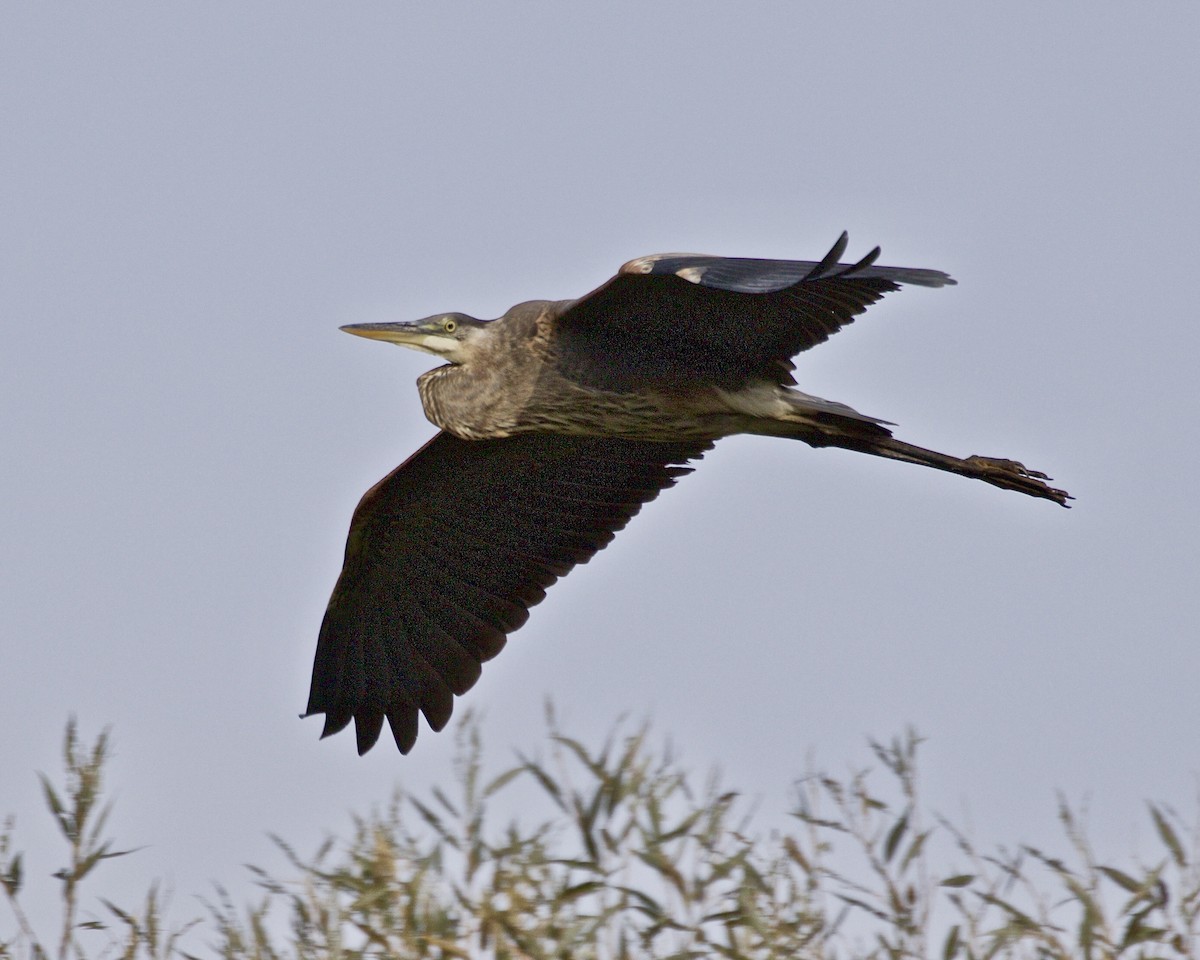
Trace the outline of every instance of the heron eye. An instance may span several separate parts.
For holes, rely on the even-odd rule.
[[[457,328],[457,323],[455,320],[447,318],[443,323],[443,328],[446,333],[454,333]]]

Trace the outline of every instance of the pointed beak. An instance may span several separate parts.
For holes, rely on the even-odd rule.
[[[405,345],[413,345],[417,338],[425,335],[416,329],[414,323],[402,321],[400,322],[352,324],[339,327],[343,331],[361,337]]]
[[[453,358],[462,346],[461,341],[450,334],[442,332],[434,322],[437,317],[423,320],[382,323],[366,323],[341,326],[341,330],[365,338],[392,343],[444,358]]]

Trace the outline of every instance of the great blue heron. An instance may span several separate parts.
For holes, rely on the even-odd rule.
[[[878,246],[855,264],[839,263],[848,241],[844,233],[821,262],[726,258],[684,254],[653,255],[629,261],[607,283],[578,300],[525,302],[490,322],[451,312],[409,322],[355,324],[343,330],[421,350],[447,361],[416,381],[426,416],[442,431],[364,495],[352,518],[344,563],[321,627],[307,712],[325,714],[324,737],[355,721],[359,754],[374,746],[386,717],[400,752],[413,748],[421,712],[435,732],[449,721],[455,696],[466,692],[555,580],[602,549],[642,506],[676,481],[718,438],[741,433],[795,438],[815,447],[840,447],[936,468],[1065,505],[1069,495],[1044,483],[1050,478],[1007,459],[953,457],[895,440],[885,422],[795,389],[792,356],[824,341],[881,297],[904,283],[936,288],[956,282],[941,271],[877,266]]]

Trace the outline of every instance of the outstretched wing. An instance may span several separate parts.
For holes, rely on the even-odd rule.
[[[353,515],[342,573],[335,587],[320,631],[306,716],[325,713],[323,737],[340,731],[354,719],[360,755],[376,743],[386,717],[401,753],[408,753],[417,737],[418,710],[436,732],[449,721],[455,696],[465,693],[479,678],[482,662],[494,657],[554,581],[601,550],[641,507],[691,469],[679,465],[702,455],[711,442],[668,443],[530,434],[498,440],[464,441],[442,432],[366,493]]]
[[[564,372],[583,384],[610,390],[635,390],[649,386],[676,387],[705,384],[737,389],[753,378],[791,385],[792,356],[823,341],[884,295],[904,284],[938,287],[956,282],[941,271],[874,265],[880,253],[878,246],[855,264],[839,263],[849,240],[845,232],[821,262],[726,258],[686,254],[662,254],[635,259],[624,265],[616,277],[568,307],[558,320],[558,347]]]

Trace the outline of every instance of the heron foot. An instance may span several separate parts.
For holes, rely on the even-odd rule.
[[[973,470],[978,478],[997,486],[1052,500],[1065,507],[1070,506],[1067,502],[1072,497],[1065,491],[1051,487],[1047,483],[1053,478],[1044,473],[1027,468],[1022,463],[1006,459],[973,455],[962,461]]]

